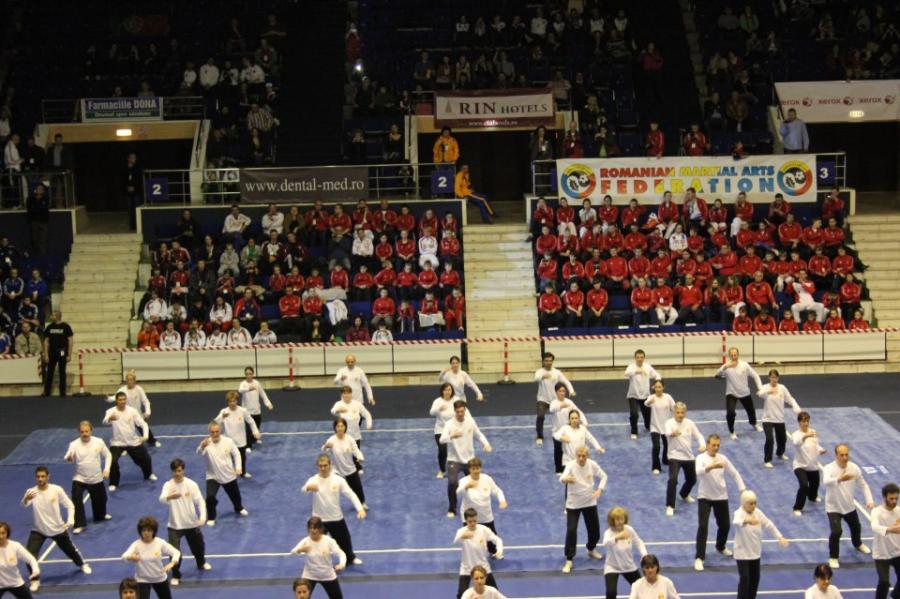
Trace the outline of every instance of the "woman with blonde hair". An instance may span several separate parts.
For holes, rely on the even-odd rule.
[[[627,510],[620,506],[616,506],[609,510],[606,518],[608,527],[604,533],[601,544],[606,550],[606,561],[604,567],[605,586],[607,599],[615,599],[617,595],[617,585],[619,576],[623,576],[631,585],[642,576],[633,558],[633,554],[635,547],[642,558],[648,553],[643,541],[629,524],[629,515]]]

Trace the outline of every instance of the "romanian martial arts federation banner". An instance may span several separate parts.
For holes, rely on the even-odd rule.
[[[81,108],[82,122],[125,121],[156,120],[163,120],[163,98],[157,97],[134,97],[132,98],[86,98],[81,100]]]
[[[528,126],[551,125],[555,122],[553,96],[547,88],[542,90],[526,90],[504,91],[492,90],[465,92],[436,92],[435,101],[435,126],[440,127],[445,126],[465,128],[502,128]]]
[[[796,110],[800,119],[808,123],[831,123],[893,121],[900,120],[900,80],[838,81],[774,83],[781,106],[785,114],[792,108]]]
[[[242,201],[265,203],[272,202],[322,199],[327,200],[355,200],[368,195],[368,169],[364,167],[323,167],[319,168],[257,168],[240,170],[240,193]]]
[[[771,200],[775,193],[782,193],[788,202],[815,202],[817,189],[815,173],[816,155],[770,155],[748,157],[737,161],[729,157],[694,157],[634,158],[557,160],[559,197],[580,203],[585,198],[599,203],[606,194],[612,195],[616,204],[627,204],[631,198],[637,198],[643,203],[657,203],[665,191],[672,191],[677,196],[691,186],[710,204],[717,196],[730,203],[740,191],[746,192],[749,199]]]

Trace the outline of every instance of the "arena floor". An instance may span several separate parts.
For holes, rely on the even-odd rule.
[[[435,479],[436,463],[431,419],[424,417],[437,387],[376,388],[375,428],[363,436],[367,462],[363,479],[371,512],[365,522],[348,517],[355,548],[365,563],[341,576],[346,597],[454,596],[459,555],[450,542],[460,522],[446,519],[446,483]],[[223,493],[218,526],[204,531],[213,571],[199,574],[189,559],[182,566],[184,578],[175,595],[201,598],[215,588],[217,597],[287,597],[287,583],[301,571],[302,559],[286,554],[303,535],[310,502],[298,488],[314,471],[314,458],[330,430],[327,411],[337,395],[333,389],[311,389],[292,394],[271,392],[276,411],[264,414],[265,443],[249,457],[248,466],[255,478],[240,483],[249,518],[235,518]],[[572,575],[560,575],[564,529],[562,485],[554,480],[551,443],[538,450],[533,444],[534,385],[525,382],[510,387],[484,386],[486,403],[472,403],[472,412],[495,449],[492,455],[478,452],[485,461],[485,472],[492,475],[508,496],[509,510],[495,512],[497,527],[506,545],[506,559],[493,565],[502,591],[510,597],[597,597],[603,592],[602,562],[590,562],[581,548]],[[601,515],[617,503],[631,510],[633,524],[685,597],[733,597],[737,577],[733,562],[709,550],[704,574],[692,571],[696,506],[680,504],[673,519],[663,516],[665,476],[651,476],[648,436],[630,442],[623,407],[624,381],[576,382],[577,402],[588,415],[592,431],[608,452],[597,460],[611,477],[600,503]],[[123,481],[109,503],[113,521],[90,527],[74,540],[95,570],[87,579],[55,548],[42,554],[42,596],[107,597],[117,580],[131,573],[131,567],[117,558],[135,536],[133,525],[141,515],[166,516],[156,499],[170,460],[177,456],[188,460],[188,476],[202,481],[204,467],[193,451],[205,431],[204,425],[224,403],[221,393],[191,394],[189,404],[184,396],[154,394],[151,383],[144,386],[154,403],[153,428],[163,447],[151,451],[160,483],[144,483],[128,459],[122,461]],[[897,375],[789,377],[789,369],[782,380],[812,417],[814,426],[829,449],[838,441],[850,441],[852,459],[865,469],[873,493],[900,473],[900,412],[896,404]],[[760,498],[760,506],[793,542],[786,550],[769,541],[764,545],[761,596],[795,596],[812,583],[812,565],[827,558],[827,524],[821,503],[809,507],[801,519],[790,515],[795,483],[789,462],[777,463],[775,470],[762,469],[762,436],[739,419],[737,441],[724,440],[722,448]],[[55,482],[68,489],[70,470],[60,459],[79,419],[99,420],[106,405],[100,397],[81,399],[6,398],[0,401],[3,460],[0,467],[0,517],[11,522],[16,540],[25,540],[31,513],[17,506],[23,490],[32,484],[34,464],[47,463]],[[678,400],[686,401],[701,432],[725,434],[722,381],[673,379],[666,389]],[[842,545],[842,567],[833,581],[849,596],[871,595],[875,583],[870,557],[857,554],[846,540]],[[624,581],[619,595],[627,594]]]

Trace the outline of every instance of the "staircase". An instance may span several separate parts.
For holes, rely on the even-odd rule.
[[[527,239],[528,233],[524,225],[520,224],[469,225],[464,228],[464,242],[467,312],[467,334],[468,338],[487,337],[533,337],[539,334],[534,286],[534,278],[531,245]],[[492,381],[503,374],[503,342],[468,344],[468,367],[471,374],[480,380]],[[517,344],[509,349],[509,365],[512,378],[522,380],[540,366],[540,343],[533,342],[525,344]]]
[[[860,258],[868,267],[865,274],[866,283],[873,305],[874,326],[883,327],[900,327],[900,279],[897,275],[900,270],[900,214],[870,214],[850,216],[851,229],[856,248],[859,252]]]
[[[65,283],[61,303],[63,318],[74,329],[74,349],[125,347],[133,304],[134,280],[141,252],[141,237],[133,233],[78,234],[75,238],[69,261],[65,269]],[[121,380],[120,355],[112,354],[85,354],[85,378],[92,387],[118,385]]]

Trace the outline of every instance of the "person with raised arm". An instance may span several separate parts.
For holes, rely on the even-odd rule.
[[[658,382],[662,377],[646,360],[646,353],[640,349],[634,352],[634,362],[626,368],[625,375],[629,382],[626,394],[629,405],[630,438],[633,440],[637,439],[639,414],[643,416],[644,426],[647,431],[651,431],[651,410],[645,403],[651,392],[651,379]]]
[[[456,494],[462,496],[460,510],[464,513],[470,508],[476,509],[478,519],[478,523],[487,527],[497,534],[492,507],[492,497],[496,496],[499,509],[504,510],[508,507],[505,496],[502,490],[489,475],[482,473],[482,462],[477,456],[468,461],[469,474],[461,479]],[[488,543],[488,551],[493,557],[496,553],[496,546],[492,543]]]
[[[185,538],[199,570],[207,571],[213,568],[205,559],[205,541],[201,530],[207,519],[206,503],[196,482],[185,476],[185,462],[177,457],[170,464],[172,478],[164,483],[158,502],[168,506],[167,535],[169,544],[180,551],[181,537]],[[172,586],[179,586],[181,577],[181,559],[179,558],[173,567]]]
[[[871,491],[863,476],[862,470],[854,463],[850,461],[850,452],[848,444],[842,443],[835,446],[835,460],[823,468],[823,483],[826,491],[825,510],[830,524],[829,549],[829,566],[834,569],[839,568],[840,539],[842,532],[842,520],[847,522],[851,532],[852,545],[861,553],[870,555],[871,551],[862,541],[860,522],[854,499],[857,487],[861,487],[866,503],[866,509],[875,507]]]
[[[336,374],[333,381],[335,385],[344,386],[349,386],[352,390],[352,398],[362,404],[364,399],[363,395],[364,393],[369,405],[374,406],[376,403],[373,392],[366,375],[362,368],[356,366],[356,357],[352,354],[348,354],[345,358],[345,362],[346,366],[339,369]]]
[[[364,519],[367,513],[360,500],[352,490],[345,479],[333,472],[330,457],[322,453],[317,460],[318,473],[309,478],[301,488],[303,492],[312,494],[312,515],[321,519],[325,531],[334,538],[340,548],[344,552],[349,563],[360,566],[363,562],[355,554],[353,550],[351,535],[344,519],[340,501],[341,494],[350,501],[356,511],[357,519]]]
[[[222,486],[231,501],[234,511],[240,516],[247,516],[248,512],[243,506],[241,494],[237,479],[240,475],[242,470],[241,456],[233,440],[221,434],[221,425],[214,421],[209,423],[208,428],[209,435],[203,439],[197,448],[196,453],[204,457],[206,464],[206,494],[207,526],[215,526],[217,514],[217,493]]]
[[[245,379],[239,384],[238,391],[241,397],[241,404],[247,411],[256,424],[260,436],[254,435],[252,430],[247,424],[246,431],[248,444],[247,448],[252,451],[253,444],[262,443],[261,434],[261,401],[271,411],[275,409],[268,397],[261,383],[253,377],[255,373],[252,367],[249,366],[244,369]]]
[[[340,476],[346,480],[351,489],[357,496],[362,504],[364,509],[368,510],[363,487],[357,468],[357,464],[361,465],[364,461],[364,456],[353,438],[347,434],[347,421],[338,415],[333,422],[334,434],[329,437],[320,450],[324,453],[330,454],[334,471]]]
[[[333,537],[325,535],[325,524],[319,516],[312,516],[307,523],[308,536],[304,538],[292,549],[290,553],[304,556],[304,568],[299,583],[295,581],[293,587],[297,597],[303,596],[298,593],[298,588],[305,586],[307,591],[305,597],[309,598],[317,585],[322,584],[329,599],[342,599],[343,597],[337,573],[345,569],[348,557]],[[337,557],[337,564],[333,563]]]
[[[543,444],[545,415],[555,396],[555,387],[557,383],[564,383],[570,397],[575,397],[576,393],[572,385],[562,372],[553,366],[555,356],[549,352],[545,352],[542,356],[542,367],[537,370],[534,375],[534,381],[538,383],[537,400],[536,431],[536,446],[540,448]]]
[[[786,387],[780,383],[780,374],[778,370],[772,369],[768,372],[769,384],[761,388],[756,394],[764,400],[762,424],[765,435],[764,452],[764,467],[773,468],[772,460],[774,447],[775,453],[780,459],[785,461],[789,459],[785,454],[786,443],[785,406],[789,404],[795,415],[800,413],[801,409],[797,402]]]
[[[641,577],[634,560],[633,553],[635,548],[642,559],[648,553],[643,541],[634,529],[629,524],[629,515],[626,509],[617,505],[607,513],[607,521],[608,527],[604,533],[601,544],[606,550],[606,561],[604,565],[604,575],[606,591],[606,599],[616,599],[618,582],[620,576],[632,585]]]
[[[595,549],[600,540],[599,519],[597,508],[597,503],[606,486],[608,475],[594,460],[589,459],[589,449],[583,445],[575,449],[575,459],[567,464],[559,479],[562,484],[566,485],[566,534],[564,550],[565,560],[562,572],[567,574],[571,571],[576,550],[578,522],[583,517],[587,531],[587,540],[586,547],[590,558],[597,560],[603,559],[603,555]]]
[[[222,426],[224,435],[233,441],[237,447],[241,458],[241,475],[245,478],[252,478],[251,474],[247,472],[247,459],[246,452],[248,448],[248,431],[252,438],[258,440],[261,435],[255,422],[245,407],[238,405],[239,393],[233,390],[226,393],[227,407],[221,410],[214,420]]]
[[[473,568],[480,565],[484,570],[486,584],[496,589],[497,584],[491,571],[488,555],[488,544],[492,543],[496,548],[495,558],[503,558],[503,540],[487,527],[477,523],[477,511],[470,507],[464,514],[465,525],[457,530],[453,543],[461,545],[461,555],[458,590],[456,597],[460,599],[469,587]]]
[[[104,479],[109,477],[112,458],[111,453],[102,439],[93,435],[93,425],[86,420],[79,423],[79,438],[71,442],[64,457],[65,461],[74,464],[75,468],[71,489],[71,497],[75,510],[73,534],[80,534],[86,526],[86,516],[84,506],[84,492],[88,493],[91,500],[94,523],[112,519],[107,512],[107,496]]]
[[[760,576],[760,566],[762,547],[762,527],[769,529],[781,547],[786,547],[790,544],[774,524],[757,506],[757,496],[753,491],[745,490],[741,493],[741,506],[734,512],[732,521],[735,526],[734,555],[737,565],[739,576],[737,599],[756,599]]]
[[[806,412],[800,412],[797,416],[799,427],[791,436],[795,451],[792,467],[799,484],[793,508],[794,516],[800,517],[807,500],[817,502],[822,501],[818,494],[820,483],[821,467],[819,463],[819,456],[825,454],[826,450],[820,445],[817,432],[810,427],[810,414]]]
[[[129,370],[126,375],[125,382],[116,392],[125,392],[127,399],[127,405],[134,408],[139,413],[147,424],[147,442],[150,446],[157,447],[161,445],[154,435],[149,426],[149,419],[152,413],[151,404],[143,388],[137,383],[135,370]],[[115,394],[106,398],[107,403],[115,403]]]
[[[172,595],[168,579],[168,572],[176,567],[181,558],[181,552],[167,542],[157,537],[158,529],[158,523],[155,518],[147,516],[141,518],[137,524],[139,539],[135,540],[121,556],[123,560],[134,562],[135,566],[135,579],[138,585],[139,597],[149,599],[151,588],[159,599],[171,599]],[[169,562],[163,565],[163,556],[169,556]]]
[[[107,410],[102,423],[112,427],[112,437],[110,443],[110,449],[112,460],[112,464],[110,468],[109,491],[114,492],[118,487],[120,480],[120,473],[118,462],[122,454],[126,453],[141,470],[145,480],[156,481],[157,477],[152,471],[152,459],[144,444],[148,440],[149,428],[138,411],[127,405],[127,396],[125,392],[120,391],[115,394],[116,406]]]
[[[457,510],[457,492],[461,471],[465,477],[470,474],[468,464],[471,459],[475,457],[474,440],[476,436],[488,454],[493,450],[490,444],[468,412],[466,402],[459,400],[453,402],[454,417],[446,422],[438,442],[448,447],[447,462],[447,480],[448,508],[447,517],[452,518],[456,516]]]
[[[442,370],[438,377],[440,383],[451,383],[455,398],[466,402],[465,387],[471,388],[476,395],[476,401],[483,401],[484,397],[480,389],[472,379],[469,374],[460,368],[460,358],[457,356],[451,356],[449,367]]]
[[[690,492],[697,480],[695,460],[692,447],[692,440],[697,440],[699,452],[705,451],[705,440],[693,421],[686,418],[687,406],[682,402],[676,402],[674,410],[674,416],[666,422],[664,430],[668,441],[668,456],[669,464],[666,500],[666,515],[672,517],[674,513],[676,492],[679,472],[684,470],[685,480],[679,494],[682,500],[692,504],[695,500],[690,496]]]
[[[751,392],[748,382],[748,378],[752,378],[757,391],[762,389],[763,385],[758,373],[746,362],[740,359],[740,354],[738,348],[732,346],[728,351],[727,361],[717,370],[715,377],[726,379],[726,417],[731,439],[736,441],[737,437],[735,432],[736,404],[740,402],[747,414],[750,425],[759,432],[763,432],[763,427],[757,424],[757,420]]]
[[[737,485],[740,492],[745,491],[745,485],[741,476],[728,458],[719,452],[721,440],[718,434],[710,434],[706,441],[706,450],[695,458],[695,469],[699,480],[698,497],[698,528],[696,538],[695,570],[702,571],[704,567],[710,511],[714,513],[717,529],[716,543],[715,547],[718,552],[727,557],[732,555],[732,551],[727,548],[726,544],[730,527],[728,495],[725,473],[729,474]]]
[[[572,400],[566,397],[568,389],[564,383],[557,383],[554,389],[556,396],[550,404],[548,412],[551,414],[552,435],[554,448],[554,460],[555,472],[558,474],[562,472],[564,468],[563,457],[563,443],[555,437],[561,429],[568,424],[570,412],[576,411],[581,415],[581,422],[585,427],[588,425],[587,420],[583,413]]]
[[[674,416],[675,402],[671,395],[665,392],[665,383],[661,380],[656,380],[653,385],[653,393],[644,401],[644,405],[648,406],[651,412],[650,423],[652,455],[651,461],[653,475],[660,475],[662,465],[668,465],[668,440],[665,434],[665,423]]]
[[[373,423],[372,416],[361,400],[355,399],[353,393],[352,387],[348,385],[343,385],[341,392],[341,399],[333,404],[331,411],[331,415],[336,417],[339,416],[343,418],[347,424],[347,433],[356,443],[360,450],[362,446],[361,421],[365,419],[366,430],[371,430]],[[358,462],[357,469],[361,475],[363,473],[362,466]]]
[[[440,438],[446,423],[454,417],[454,410],[453,405],[457,399],[454,395],[454,389],[450,383],[446,382],[441,385],[439,397],[434,400],[428,415],[435,417],[434,437],[438,450],[437,456],[439,468],[436,478],[443,479],[446,473],[447,451],[447,445],[440,442]]]
[[[19,568],[19,564],[24,562],[30,571],[29,578],[32,582],[39,580],[40,570],[37,559],[19,543],[10,539],[11,531],[10,525],[4,521],[0,521],[0,595],[10,592],[17,599],[32,599],[31,591],[22,577]]]
[[[554,439],[560,441],[563,450],[562,461],[564,467],[569,463],[576,459],[577,448],[590,446],[597,452],[601,454],[606,452],[605,450],[588,429],[581,421],[581,415],[580,411],[570,411],[568,417],[568,424],[560,428],[554,435]]]

